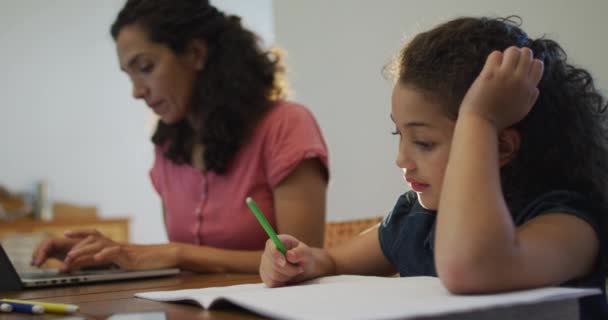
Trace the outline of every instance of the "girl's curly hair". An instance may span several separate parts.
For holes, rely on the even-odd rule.
[[[169,125],[159,121],[152,139],[154,144],[165,147],[165,157],[178,164],[190,163],[194,144],[204,144],[203,158],[206,170],[211,170],[221,174],[225,173],[232,159],[258,122],[277,100],[285,98],[286,90],[284,79],[284,71],[279,50],[264,51],[260,45],[260,39],[252,32],[244,28],[239,17],[222,13],[205,0],[128,0],[111,27],[111,34],[116,41],[120,31],[126,26],[136,24],[148,33],[149,40],[166,45],[177,54],[183,53],[190,41],[199,39],[205,42],[208,48],[206,65],[195,80],[192,112],[200,122],[201,131],[197,134],[185,120]]]
[[[557,42],[546,38],[532,39],[520,28],[521,21],[520,17],[494,18],[478,18],[464,17],[447,22],[429,31],[417,35],[406,45],[392,63],[384,67],[388,74],[398,81],[412,85],[428,97],[437,101],[445,107],[446,114],[453,119],[457,118],[459,106],[465,94],[482,69],[488,55],[495,50],[503,51],[511,46],[530,47],[535,56],[544,62],[544,73],[539,85],[539,97],[531,111],[523,120],[513,126],[521,134],[521,146],[516,158],[501,169],[501,182],[506,201],[513,213],[540,194],[553,190],[570,190],[580,192],[599,204],[598,212],[603,214],[608,203],[608,145],[606,101],[595,86],[593,79],[589,72],[568,63],[566,53]]]

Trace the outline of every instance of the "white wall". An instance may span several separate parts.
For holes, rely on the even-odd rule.
[[[108,30],[124,0],[60,0],[51,2],[35,0],[1,0],[0,5],[0,59],[2,68],[0,75],[0,183],[14,191],[31,191],[35,182],[42,179],[48,181],[51,199],[86,205],[96,205],[104,217],[131,216],[131,239],[144,243],[165,241],[166,237],[161,217],[160,202],[149,181],[148,172],[152,162],[153,147],[148,138],[149,128],[153,120],[144,103],[131,99],[131,87],[127,77],[119,71],[114,45]],[[242,1],[236,0],[218,0],[212,2],[229,11],[244,16],[245,23],[271,42],[273,38],[272,7],[271,0]]]
[[[363,0],[280,0],[274,2],[276,41],[288,52],[289,78],[295,93],[295,99],[309,106],[317,117],[329,143],[332,174],[329,196],[328,219],[340,220],[384,214],[392,208],[397,196],[408,188],[394,162],[398,140],[389,134],[394,128],[389,118],[391,83],[382,77],[381,68],[400,46],[404,37],[429,28],[448,19],[464,15],[485,15],[502,16],[517,14],[523,18],[523,27],[533,37],[546,34],[562,44],[575,62],[592,70],[602,89],[608,86],[608,64],[606,57],[608,46],[606,41],[608,1],[600,0],[575,1],[563,0],[494,0],[428,1],[394,0],[371,1]]]
[[[16,191],[31,190],[35,181],[42,179],[49,181],[52,199],[97,206],[104,217],[131,215],[132,221],[132,238],[138,243],[165,241],[158,198],[149,183],[148,170],[152,160],[152,146],[147,139],[151,116],[144,104],[131,98],[130,82],[118,69],[113,43],[108,28],[122,4],[123,0],[61,0],[50,2],[35,0],[1,0],[0,5],[0,62],[0,183]],[[518,14],[524,18],[524,27],[533,36],[545,33],[561,42],[576,62],[592,69],[602,87],[606,89],[608,80],[605,33],[608,23],[603,17],[608,8],[608,2],[601,0],[573,1],[473,0],[460,1],[362,0],[301,1],[289,0],[216,0],[217,6],[244,16],[245,22],[271,43],[275,37],[278,44],[288,50],[290,81],[295,92],[295,99],[308,105],[316,115],[328,140],[331,154],[332,174],[329,198],[329,219],[338,220],[382,214],[391,208],[397,195],[406,189],[394,162],[397,140],[388,133],[393,130],[389,117],[389,98],[391,84],[381,76],[381,67],[400,46],[402,38],[458,15]]]

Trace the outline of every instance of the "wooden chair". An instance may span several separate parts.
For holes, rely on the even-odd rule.
[[[368,218],[351,220],[328,222],[325,227],[325,234],[324,247],[327,248],[333,247],[360,234],[360,233],[381,222],[383,218],[382,216],[377,216]]]

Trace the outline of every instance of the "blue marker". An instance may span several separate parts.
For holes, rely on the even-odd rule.
[[[45,312],[45,310],[43,306],[32,304],[28,304],[12,302],[3,301],[1,305],[9,305],[10,307],[12,312],[17,312],[35,314],[41,314]]]

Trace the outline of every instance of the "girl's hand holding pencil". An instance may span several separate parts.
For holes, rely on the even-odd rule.
[[[270,239],[266,243],[265,249],[261,259],[260,268],[260,274],[263,281],[268,287],[276,287],[299,282],[313,277],[313,273],[315,262],[312,248],[295,238],[289,235],[278,235],[279,238],[285,247],[286,251],[284,256]]]

